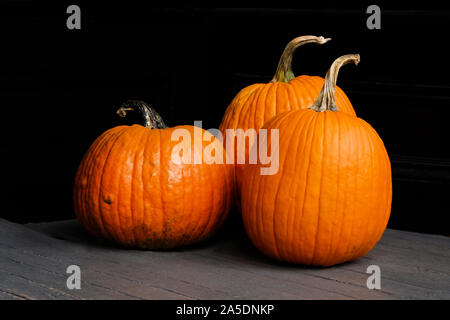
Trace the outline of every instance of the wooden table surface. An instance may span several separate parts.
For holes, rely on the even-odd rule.
[[[125,249],[101,242],[87,235],[75,220],[57,222],[21,225],[0,219],[0,299],[450,299],[450,238],[446,237],[391,230],[387,230],[379,243],[369,254],[355,261],[330,268],[303,267],[275,262],[261,255],[251,244],[240,226],[234,229],[226,228],[208,242],[183,249],[161,252]],[[78,265],[81,270],[81,289],[69,290],[65,284],[70,275],[65,272],[69,265]],[[369,265],[378,265],[381,270],[381,290],[369,290],[366,285],[369,275],[366,271]]]

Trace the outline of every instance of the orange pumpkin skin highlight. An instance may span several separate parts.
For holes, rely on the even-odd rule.
[[[280,60],[279,66],[273,80],[268,83],[260,83],[254,84],[242,89],[234,98],[226,110],[219,128],[225,136],[225,129],[253,129],[258,130],[268,121],[278,114],[293,110],[304,109],[311,107],[324,84],[324,77],[303,75],[290,79],[285,77],[283,74],[292,73],[290,62],[294,49],[304,43],[309,43],[314,42],[322,44],[329,40],[322,37],[305,36],[297,38],[291,41],[286,48]],[[356,114],[350,101],[342,89],[336,86],[336,103],[340,111],[355,116]],[[244,166],[244,164],[236,164],[236,186],[239,194]],[[247,146],[245,150],[246,153],[245,158],[248,162],[249,147]],[[289,46],[294,42],[294,47],[289,50]],[[288,58],[289,62],[282,62]]]
[[[337,111],[330,111],[336,109],[333,93],[338,69],[341,65],[352,61],[359,62],[359,55],[348,55],[337,59],[330,70],[330,85],[323,88],[312,109],[291,111],[278,115],[263,126],[269,132],[267,145],[271,148],[270,152],[276,152],[270,138],[270,130],[279,129],[279,171],[274,175],[261,175],[260,170],[264,165],[246,165],[243,177],[243,186],[241,196],[242,215],[245,228],[249,237],[255,246],[263,253],[278,260],[307,265],[328,266],[353,260],[364,255],[372,249],[381,237],[386,227],[390,214],[392,195],[391,166],[387,152],[381,139],[373,128],[362,119]]]
[[[232,201],[233,167],[225,164],[176,164],[171,161],[172,149],[180,142],[171,140],[172,132],[177,129],[187,129],[194,138],[194,126],[184,126],[162,129],[151,129],[138,125],[114,127],[97,138],[84,157],[77,171],[74,188],[74,207],[79,222],[92,234],[123,245],[151,249],[166,249],[195,243],[210,237],[222,224],[226,217]],[[191,147],[192,158],[196,155],[201,156],[203,149],[211,142],[203,142],[195,144],[192,140]],[[213,138],[212,143],[223,149],[221,142]]]

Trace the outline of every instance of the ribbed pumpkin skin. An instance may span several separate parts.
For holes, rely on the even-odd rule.
[[[263,127],[269,129],[279,129],[279,172],[274,175],[260,175],[261,165],[247,165],[244,173],[241,205],[244,224],[249,237],[256,247],[265,254],[279,260],[308,265],[329,266],[358,258],[364,255],[373,248],[384,232],[390,215],[392,189],[390,161],[382,141],[374,129],[362,119],[339,112],[328,111],[318,112],[310,109],[283,113],[270,121]]]
[[[235,97],[227,109],[220,125],[220,129],[224,135],[226,129],[236,129],[240,128],[244,130],[251,128],[258,130],[268,121],[278,114],[293,110],[303,109],[311,107],[318,95],[324,84],[324,78],[317,76],[311,76],[304,75],[296,77],[287,83],[282,82],[253,84],[241,90]],[[338,87],[336,87],[336,100],[337,106],[340,111],[351,115],[356,116],[355,112],[351,103],[345,93]],[[236,182],[238,190],[240,190],[241,180],[244,164],[236,164]],[[246,160],[248,163],[248,148],[246,148]]]
[[[151,129],[138,125],[114,127],[98,137],[86,154],[77,171],[74,188],[74,206],[77,217],[81,224],[91,233],[126,246],[133,246],[151,249],[166,249],[198,242],[212,235],[225,220],[232,200],[233,167],[225,164],[176,164],[170,161],[173,147],[179,142],[171,140],[172,131],[180,127],[189,130],[194,138],[194,126],[184,126],[162,129]],[[191,147],[192,158],[195,154],[200,155],[203,149],[210,142],[196,143],[192,142]],[[211,142],[222,146],[218,139]]]

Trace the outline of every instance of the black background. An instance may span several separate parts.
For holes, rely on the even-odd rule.
[[[200,8],[188,7],[158,8],[128,1],[116,4],[78,1],[51,3],[23,1],[5,1],[0,6],[1,64],[0,77],[1,129],[0,154],[2,168],[1,217],[18,222],[45,221],[74,218],[72,206],[72,184],[75,172],[83,155],[96,137],[113,126],[140,121],[136,116],[124,121],[114,113],[122,102],[131,98],[145,100],[157,109],[169,125],[192,124],[194,120],[203,120],[203,128],[217,128],[228,103],[241,88],[252,83],[269,81],[272,77],[279,58],[287,42],[297,36],[309,34],[331,37],[332,41],[322,46],[310,45],[300,48],[293,59],[294,74],[324,75],[334,59],[346,53],[361,53],[361,62],[358,67],[350,66],[341,69],[338,84],[348,95],[358,115],[374,127],[385,142],[393,167],[393,203],[389,228],[450,235],[447,216],[450,212],[450,156],[448,123],[450,118],[450,75],[448,40],[450,25],[450,11],[437,7],[396,6],[373,2],[382,8],[381,30],[368,30],[366,24],[368,3],[350,6],[299,2],[299,7],[253,8]],[[81,30],[68,30],[66,26],[66,7],[74,3],[81,7]]]

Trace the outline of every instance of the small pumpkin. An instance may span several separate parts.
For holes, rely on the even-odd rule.
[[[232,200],[234,169],[230,165],[217,163],[171,161],[174,149],[181,142],[172,140],[172,133],[178,129],[185,129],[194,138],[194,130],[200,130],[200,141],[192,140],[188,142],[192,159],[201,159],[205,149],[213,147],[222,150],[222,143],[205,130],[191,126],[166,127],[163,121],[153,108],[141,101],[128,101],[118,111],[119,115],[125,116],[127,111],[139,109],[143,114],[146,125],[118,126],[107,131],[97,138],[85,155],[76,174],[74,188],[74,208],[79,222],[92,234],[123,245],[151,249],[165,249],[192,244],[210,237],[222,224],[228,213]]]
[[[389,158],[382,140],[371,126],[363,120],[339,111],[335,99],[336,78],[340,67],[348,62],[359,63],[359,55],[347,55],[339,58],[334,62],[326,76],[325,84],[312,107],[308,109],[291,111],[278,115],[263,126],[268,130],[279,129],[279,141],[278,145],[270,141],[271,134],[267,134],[267,145],[271,147],[271,152],[279,152],[279,172],[274,175],[260,175],[260,164],[246,166],[242,182],[246,187],[242,189],[242,215],[246,231],[253,244],[263,253],[278,260],[307,265],[329,266],[355,259],[364,255],[373,248],[384,232],[390,215],[392,195],[391,167]]]
[[[278,114],[292,110],[310,108],[324,84],[324,78],[317,76],[313,76],[303,75],[295,77],[291,69],[291,63],[294,52],[298,47],[308,43],[324,44],[330,40],[323,37],[311,36],[302,36],[294,39],[288,43],[281,57],[275,74],[272,80],[268,83],[259,83],[251,85],[241,90],[234,98],[226,110],[219,129],[225,134],[225,129],[242,129],[245,131],[251,128],[257,130],[261,128],[263,124]],[[336,101],[340,111],[354,116],[355,112],[347,96],[340,88],[336,88]],[[242,173],[244,166],[243,164],[236,164],[236,186],[239,194]],[[248,145],[245,149],[245,158],[248,162],[248,151],[253,141],[250,141]],[[235,149],[235,157],[239,150]]]

